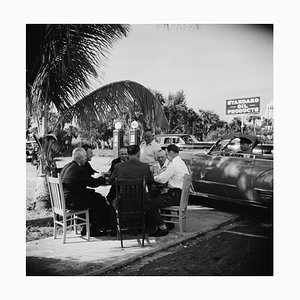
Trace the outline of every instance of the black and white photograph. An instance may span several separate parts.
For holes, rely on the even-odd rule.
[[[204,295],[212,298],[234,299],[239,294],[245,294],[246,299],[268,295],[285,294],[278,281],[289,275],[292,279],[287,286],[294,286],[294,275],[289,270],[296,259],[292,257],[298,250],[295,230],[297,223],[295,200],[297,183],[294,164],[298,140],[293,122],[297,119],[295,99],[288,87],[295,84],[295,75],[289,69],[297,70],[295,53],[298,46],[286,34],[282,19],[275,19],[279,12],[268,13],[268,5],[263,5],[256,17],[246,15],[257,11],[257,1],[253,7],[248,4],[234,12],[230,11],[236,2],[208,7],[214,17],[206,17],[199,4],[179,6],[176,0],[172,16],[172,4],[146,3],[140,16],[140,7],[125,16],[131,5],[104,4],[102,8],[108,12],[106,18],[96,12],[102,5],[93,1],[85,6],[74,8],[74,16],[64,14],[62,8],[56,17],[48,14],[59,10],[55,0],[56,9],[48,2],[49,10],[43,17],[40,7],[22,17],[11,33],[18,30],[18,44],[10,46],[11,56],[21,57],[21,63],[16,59],[14,63],[20,69],[21,79],[8,72],[6,78],[14,84],[6,90],[5,100],[14,106],[5,112],[4,139],[13,146],[15,140],[19,149],[8,158],[6,199],[13,203],[13,212],[5,211],[5,226],[13,222],[19,224],[5,233],[13,240],[10,251],[18,265],[22,289],[26,289],[26,299],[40,297],[43,290],[33,293],[25,282],[36,285],[45,280],[61,288],[68,287],[72,290],[70,296],[84,296],[85,281],[89,293],[94,296],[95,286],[115,292],[115,296],[105,292],[104,297],[131,297],[127,285],[140,286],[148,299],[155,292],[159,298],[167,296],[166,289],[177,297],[185,297],[185,291],[195,295],[197,287],[204,286]],[[287,143],[294,149],[287,155]],[[294,28],[295,20],[290,18],[290,28]],[[290,84],[286,87],[283,80],[289,78]],[[282,48],[288,51],[282,60]],[[7,274],[13,274],[13,268],[8,267]],[[10,69],[14,62],[7,57]],[[177,293],[176,287],[181,285],[183,290]],[[24,106],[17,110],[18,100]]]
[[[26,198],[26,275],[103,275],[114,276],[125,275],[173,276],[248,275],[269,276],[273,275],[273,115],[273,24],[133,24],[26,24],[26,81],[27,85]]]

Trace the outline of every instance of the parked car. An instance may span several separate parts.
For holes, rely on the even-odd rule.
[[[264,145],[260,144],[256,136],[237,134],[231,134],[219,139],[207,153],[197,153],[185,154],[183,158],[191,172],[193,172],[192,179],[193,190],[191,194],[212,199],[225,201],[265,208],[271,208],[273,204],[273,145],[268,145],[268,151],[265,151]],[[242,152],[239,148],[239,142],[241,138],[249,140],[250,147],[248,151]]]
[[[196,149],[209,150],[215,142],[200,142],[195,136],[188,134],[161,134],[154,137],[156,141],[161,147],[163,149],[164,149],[170,144],[176,144],[179,148],[181,150],[187,150]]]
[[[33,156],[34,156],[36,151],[37,151],[38,146],[36,142],[37,141],[26,141],[26,161],[32,161]]]
[[[273,155],[273,144],[260,144],[256,146],[253,150],[253,154],[262,154]]]

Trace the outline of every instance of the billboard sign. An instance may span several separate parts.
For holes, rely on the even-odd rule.
[[[248,115],[256,114],[260,114],[260,97],[252,97],[250,98],[242,98],[236,99],[226,100],[226,115],[239,115],[250,114]]]

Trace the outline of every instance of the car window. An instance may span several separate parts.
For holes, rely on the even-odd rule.
[[[165,138],[165,142],[163,143],[168,144],[172,143],[171,142],[171,139],[169,138]]]
[[[182,137],[182,138],[185,144],[192,144],[192,140],[193,141],[189,136],[186,136]]]

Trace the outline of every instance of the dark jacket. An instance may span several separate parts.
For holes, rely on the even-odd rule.
[[[88,189],[86,187],[97,187],[100,185],[105,183],[105,180],[102,176],[96,179],[91,177],[85,167],[79,166],[77,162],[73,161],[64,166],[60,173],[61,178],[63,186],[65,199],[67,208],[71,202],[79,202],[84,201],[85,198],[89,196],[90,193],[95,191]]]
[[[94,170],[91,166],[89,162],[86,162],[84,166],[83,166],[86,170],[87,172],[90,176],[94,174],[95,173],[99,173],[98,171]]]
[[[114,168],[114,171],[111,176],[109,183],[113,184],[115,180],[115,178],[130,179],[136,179],[140,178],[145,177],[146,181],[146,185],[147,184],[149,188],[154,182],[153,174],[152,173],[150,169],[150,167],[147,163],[143,163],[138,160],[134,159],[132,159],[125,161],[126,162],[116,164]]]
[[[111,164],[111,166],[109,170],[109,173],[112,174],[114,170],[115,165],[121,162],[121,158],[119,157],[115,159],[114,159]]]

